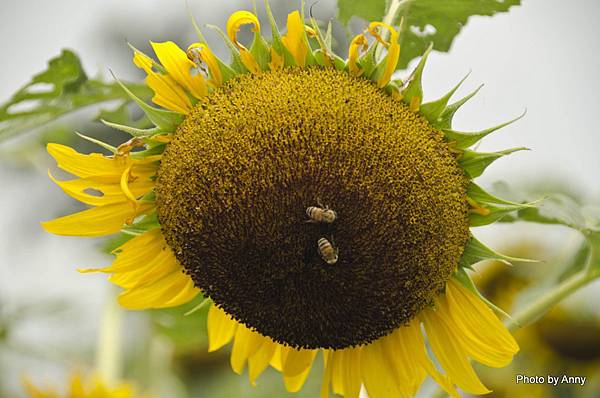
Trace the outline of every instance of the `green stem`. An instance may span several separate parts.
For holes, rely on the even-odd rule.
[[[583,270],[572,276],[556,286],[551,291],[547,292],[534,301],[527,307],[513,315],[511,320],[507,325],[508,329],[513,331],[532,323],[539,319],[555,305],[579,289],[600,276],[600,272],[595,272],[589,269],[589,264],[594,264],[596,260],[596,256],[594,253],[588,260],[588,265]]]
[[[388,25],[393,26],[395,25],[399,15],[401,6],[403,2],[408,0],[390,0],[385,16],[383,18],[382,22]],[[399,42],[402,43],[402,36],[404,32],[405,26],[400,26],[399,37]],[[382,39],[387,40],[390,34],[386,29],[382,33]],[[376,56],[379,57],[384,49],[380,45],[376,50]]]
[[[384,17],[382,22],[383,22],[389,25],[393,25],[394,24],[399,12],[401,3],[404,1],[402,0],[391,0],[385,16]]]
[[[113,385],[118,382],[121,374],[121,336],[122,312],[111,289],[111,291],[104,306],[96,354],[96,370],[105,383],[109,385]]]

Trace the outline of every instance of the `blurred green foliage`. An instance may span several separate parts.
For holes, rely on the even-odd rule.
[[[491,16],[501,12],[507,12],[513,5],[520,5],[520,0],[507,0],[503,1],[491,0],[400,0],[397,16],[392,23],[397,24],[404,17],[404,31],[400,34],[401,54],[397,69],[405,69],[410,61],[422,55],[432,42],[434,50],[445,52],[449,51],[454,40],[467,23],[469,18],[476,15]],[[368,21],[379,21],[383,19],[388,6],[393,3],[393,0],[338,0],[339,20],[346,25],[354,15]]]
[[[114,100],[119,104],[114,111],[102,111],[99,116],[120,123],[127,122],[137,124],[129,116],[127,105],[131,100],[121,87],[115,82],[107,83],[99,79],[90,79],[85,72],[77,55],[72,51],[65,49],[61,55],[50,60],[46,70],[34,76],[32,80],[15,93],[9,100],[0,106],[0,141],[44,125],[64,115],[91,105],[96,105]],[[126,84],[138,96],[142,98],[150,98],[151,92],[144,84]]]

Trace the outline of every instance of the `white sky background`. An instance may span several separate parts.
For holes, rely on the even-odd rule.
[[[424,77],[426,100],[439,97],[471,70],[472,74],[456,96],[462,96],[483,82],[486,87],[457,115],[455,127],[465,130],[479,130],[515,117],[527,107],[528,113],[524,119],[484,140],[480,150],[497,150],[509,147],[525,146],[533,149],[497,161],[480,181],[485,185],[500,179],[525,185],[544,176],[564,179],[591,198],[600,196],[600,138],[596,118],[600,85],[599,25],[600,2],[589,0],[570,2],[551,0],[522,0],[523,5],[494,18],[474,17],[456,40],[449,54],[432,53]],[[45,165],[39,169],[23,169],[0,161],[0,299],[14,305],[28,300],[75,299],[77,314],[61,324],[36,323],[23,325],[18,332],[23,339],[36,339],[51,333],[44,346],[64,348],[79,342],[92,348],[106,284],[101,276],[80,275],[74,272],[75,266],[100,266],[108,260],[93,250],[93,240],[55,237],[43,233],[38,222],[65,212],[70,203],[45,176]],[[183,1],[163,0],[0,0],[0,47],[2,54],[0,81],[0,102],[5,100],[34,74],[44,69],[47,60],[66,47],[76,50],[89,74],[105,73],[110,66],[122,79],[140,78],[141,74],[130,62],[130,51],[125,43],[125,38],[142,48],[145,40],[166,40],[178,37],[194,40],[193,30],[188,22]],[[225,26],[227,16],[242,4],[249,9],[251,2],[190,0],[200,22]],[[51,379],[64,372],[64,367],[22,359],[2,353],[0,347],[0,369],[18,377],[24,369],[38,377],[46,375]],[[334,12],[334,0],[323,0],[315,8],[318,16],[331,16]],[[271,1],[275,9],[283,13],[295,8],[300,1]],[[489,231],[484,231],[488,241],[500,240]],[[208,33],[209,39],[216,39],[216,35]]]

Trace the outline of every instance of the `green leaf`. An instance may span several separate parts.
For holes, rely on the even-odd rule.
[[[460,261],[460,267],[468,268],[471,269],[472,265],[485,260],[496,260],[504,263],[510,265],[514,262],[538,262],[535,260],[526,259],[513,257],[501,254],[488,247],[473,236],[472,235],[466,246]]]
[[[160,224],[158,220],[157,212],[152,212],[151,214],[145,215],[140,219],[136,221],[130,225],[125,225],[122,229],[123,233],[136,236],[137,235],[141,235],[151,230],[156,228],[160,228]]]
[[[295,61],[292,55],[287,48],[283,43],[281,35],[277,26],[276,20],[273,14],[268,0],[265,0],[264,3],[266,12],[271,26],[272,36],[272,46],[279,54],[283,56],[285,66],[295,66]]]
[[[500,220],[506,216],[513,214],[518,210],[524,208],[531,206],[527,204],[522,205],[498,206],[490,205],[486,205],[485,208],[489,213],[484,215],[485,214],[471,213],[469,216],[471,226],[474,227],[488,225]]]
[[[452,96],[467,78],[469,76],[470,72],[447,93],[443,96],[437,100],[431,102],[425,103],[421,105],[420,111],[427,119],[431,123],[436,127],[440,127],[438,123],[441,122],[440,118],[446,109],[448,102]]]
[[[417,66],[416,66],[408,80],[408,83],[405,89],[401,91],[403,98],[404,102],[410,105],[412,100],[416,97],[418,100],[419,105],[423,99],[422,80],[422,74],[428,57],[431,51],[432,47],[428,46],[422,56]]]
[[[122,103],[131,101],[128,96],[116,83],[108,83],[95,79],[89,79],[82,67],[79,59],[74,52],[64,49],[60,56],[50,60],[46,70],[34,76],[32,80],[15,93],[9,100],[0,106],[0,141],[7,139],[22,132],[28,131],[44,125],[66,114],[85,107],[102,103],[108,101],[121,100]],[[146,86],[127,83],[127,87],[139,97],[146,98],[151,97],[151,92]]]
[[[459,163],[465,172],[472,178],[479,177],[491,163],[499,158],[518,151],[527,150],[529,148],[519,147],[496,152],[482,153],[484,152],[477,152],[469,150],[465,150],[462,157],[459,159]]]
[[[435,51],[448,52],[454,39],[467,23],[470,17],[475,15],[492,16],[500,12],[507,12],[512,6],[520,4],[520,0],[412,0],[402,0],[399,7],[397,23],[400,18],[404,17],[406,29],[401,36],[401,53],[398,68],[404,70],[410,61],[422,55],[430,43],[433,43]],[[386,10],[386,3],[391,3],[391,0],[365,0],[361,1],[351,0],[338,0],[338,16],[340,21],[347,25],[353,15],[369,21],[381,21],[384,17]]]
[[[502,199],[493,195],[489,193],[479,186],[473,182],[470,182],[467,191],[467,196],[479,203],[484,204],[495,204],[500,205],[519,206],[534,207],[537,202],[525,203],[521,203],[513,201]]]
[[[135,236],[130,234],[124,233],[119,233],[109,238],[102,244],[101,248],[104,253],[111,254],[116,249],[135,237]]]
[[[478,132],[462,132],[456,131],[449,129],[443,129],[445,136],[448,141],[455,141],[457,144],[457,148],[462,149],[467,148],[475,144],[488,135],[519,120],[520,119],[525,116],[526,112],[523,112],[521,115],[509,121],[502,123],[498,125]]]
[[[595,278],[600,277],[600,230],[595,230],[587,233],[587,241],[590,247],[591,254],[590,255],[588,264],[586,266],[586,272],[590,277]]]
[[[467,102],[476,95],[483,86],[482,84],[469,94],[457,101],[447,106],[438,119],[436,123],[436,127],[443,129],[450,129],[452,126],[452,121],[455,113]]]
[[[265,71],[269,70],[268,64],[270,60],[270,52],[269,47],[258,30],[255,34],[253,42],[251,46],[250,51],[254,58],[260,66],[261,70]]]
[[[516,211],[527,208],[534,208],[539,201],[527,203],[521,203],[505,200],[497,197],[487,192],[472,181],[467,188],[467,196],[485,210],[487,210],[488,214],[477,212],[470,213],[470,222],[471,226],[478,226],[487,225],[500,220],[507,216],[513,215]]]
[[[183,120],[183,115],[175,112],[150,106],[144,100],[140,98],[115,76],[111,70],[111,73],[118,84],[131,100],[135,102],[142,110],[148,119],[157,127],[162,131],[173,132]]]
[[[517,213],[517,218],[521,220],[547,224],[557,224],[567,226],[582,232],[590,232],[594,230],[598,230],[598,226],[593,224],[592,220],[588,220],[582,211],[581,205],[572,198],[567,195],[561,194],[550,194],[535,208],[523,209]]]
[[[162,132],[162,130],[156,127],[152,128],[145,129],[141,129],[133,127],[126,125],[109,122],[105,120],[100,120],[103,124],[114,129],[124,132],[134,137],[148,137]]]
[[[184,316],[205,300],[200,293],[197,298],[186,304],[172,308],[154,310],[150,311],[150,314],[154,328],[154,331],[169,338],[178,352],[197,351],[201,350],[205,353],[208,344],[207,331],[207,317],[209,306],[204,306],[189,316]]]
[[[248,69],[244,65],[241,58],[239,51],[229,37],[224,33],[222,29],[215,25],[207,24],[207,27],[216,31],[225,43],[229,49],[231,53],[231,61],[230,68],[235,72],[240,74],[243,73],[247,73]]]
[[[338,0],[338,19],[346,26],[352,17],[352,16],[356,16],[368,21],[380,21],[382,20],[386,10],[386,0],[364,0],[360,1],[352,0]]]

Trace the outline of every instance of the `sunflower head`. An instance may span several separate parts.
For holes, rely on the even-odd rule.
[[[164,109],[154,108],[132,95],[155,126],[145,130],[107,123],[135,137],[112,152],[114,156],[82,155],[62,146],[49,147],[61,167],[81,178],[59,183],[66,192],[95,208],[43,224],[49,230],[59,234],[95,236],[124,231],[135,236],[115,251],[116,261],[106,268],[88,270],[112,273],[111,281],[124,288],[119,302],[133,309],[170,307],[188,302],[201,292],[212,304],[208,317],[210,350],[216,350],[233,339],[232,368],[240,374],[247,363],[252,383],[269,364],[283,373],[288,391],[300,389],[319,350],[326,361],[323,396],[328,394],[330,383],[341,396],[356,397],[363,383],[372,398],[414,395],[427,373],[453,396],[458,396],[454,385],[475,394],[488,392],[475,375],[468,358],[496,367],[508,364],[519,347],[479,296],[465,270],[484,258],[508,259],[474,239],[468,227],[489,224],[509,213],[527,206],[494,197],[472,182],[495,160],[518,149],[482,154],[468,148],[503,125],[479,132],[458,132],[451,127],[454,114],[474,93],[454,103],[448,102],[461,83],[438,100],[423,104],[421,77],[430,48],[406,82],[392,79],[401,52],[396,28],[376,21],[352,39],[346,61],[332,51],[330,34],[323,34],[314,20],[309,27],[300,11],[289,14],[285,36],[281,34],[266,2],[273,38],[265,40],[258,17],[247,11],[233,13],[222,36],[233,53],[228,64],[216,57],[203,37],[184,51],[171,42],[152,44],[158,61],[134,49],[134,63],[147,73],[146,84],[155,91],[153,101]],[[250,25],[255,37],[250,45],[241,44],[236,34],[243,25]],[[422,324],[432,349],[447,374],[439,373],[425,349]],[[101,198],[85,194],[88,187],[104,192]],[[400,362],[413,365],[400,372]]]
[[[162,158],[156,185],[158,215],[166,240],[185,270],[207,296],[242,323],[282,343],[305,348],[331,347],[340,348],[367,343],[408,322],[438,294],[454,271],[468,238],[467,180],[442,135],[400,101],[394,99],[368,81],[330,68],[287,69],[280,71],[241,75],[204,99],[179,127]],[[307,223],[306,209],[323,201],[338,214],[333,223]],[[318,240],[324,237],[334,245],[340,259],[331,266],[318,254]],[[297,96],[308,89],[309,95]]]

